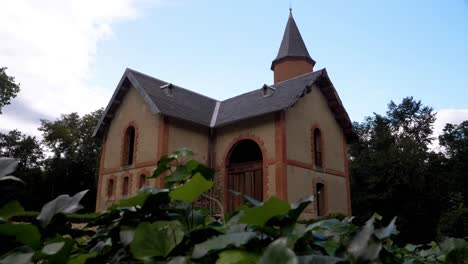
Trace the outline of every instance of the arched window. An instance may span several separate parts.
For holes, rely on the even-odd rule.
[[[107,188],[107,195],[108,197],[112,197],[113,193],[114,185],[114,181],[113,179],[109,179],[108,181]]]
[[[316,183],[316,192],[317,210],[317,216],[323,216],[325,212],[325,193],[324,186],[322,183],[318,183],[317,185]]]
[[[313,132],[314,148],[314,162],[317,167],[322,167],[323,163],[322,154],[323,153],[322,138],[321,131],[317,128],[315,128]]]
[[[124,144],[124,148],[122,160],[122,165],[124,166],[131,165],[133,164],[135,145],[135,129],[133,126],[129,126],[131,127],[128,127],[125,133]]]
[[[146,185],[146,175],[142,174],[140,175],[139,184],[139,189],[140,189],[144,186]]]
[[[122,195],[124,196],[128,195],[129,189],[129,177],[124,177],[122,189]]]

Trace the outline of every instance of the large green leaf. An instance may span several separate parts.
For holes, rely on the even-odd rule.
[[[133,240],[130,245],[130,251],[132,252],[133,256],[139,259],[144,259],[152,257],[161,256],[165,257],[183,240],[184,232],[182,224],[178,221],[160,221],[152,223],[142,222],[137,228]]]
[[[306,207],[314,201],[314,195],[311,195],[303,199],[292,205],[292,207],[290,211],[289,210],[289,215],[293,220],[297,220],[302,212],[304,211]]]
[[[201,258],[207,254],[211,251],[222,250],[229,246],[234,245],[235,247],[239,247],[245,244],[255,237],[257,233],[251,232],[243,232],[239,233],[231,233],[217,236],[206,241],[202,243],[195,245],[192,256],[194,258]]]
[[[5,157],[0,157],[0,178],[10,175],[11,173],[15,171],[17,166],[18,166],[18,162],[13,158]]]
[[[78,193],[71,197],[68,195],[60,195],[55,199],[49,202],[43,206],[39,215],[37,218],[39,221],[42,227],[44,227],[48,225],[50,221],[56,214],[61,213],[74,213],[79,210],[83,208],[79,203],[83,197],[89,190],[85,190]]]
[[[34,252],[21,252],[17,251],[8,255],[4,258],[0,260],[0,264],[27,264],[31,263],[31,260],[34,254]]]
[[[330,256],[334,256],[339,246],[339,244],[333,239],[326,239],[328,240],[320,241],[314,241],[313,243],[318,246],[322,247],[327,253]]]
[[[245,251],[239,250],[227,250],[219,253],[219,257],[216,263],[217,264],[254,264],[258,263],[260,256],[256,254]]]
[[[199,172],[193,176],[193,178],[188,181],[184,184],[173,190],[168,194],[172,199],[191,203],[198,199],[199,196],[204,192],[208,190],[213,186],[213,182],[205,179]]]
[[[0,236],[8,236],[15,237],[16,241],[29,246],[32,248],[36,249],[40,246],[40,242],[41,236],[38,230],[35,225],[29,224],[24,224],[20,223],[16,224],[10,223],[0,224]]]
[[[169,157],[177,159],[183,157],[192,156],[194,155],[193,151],[185,147],[182,147],[172,153]]]
[[[119,203],[118,207],[128,207],[139,206],[143,206],[146,201],[151,194],[150,192],[142,192],[138,194],[137,195],[130,198],[121,200]]]
[[[93,258],[97,256],[97,253],[95,252],[90,252],[92,253],[80,254],[75,256],[71,258],[70,259],[67,263],[68,264],[85,264],[87,260]]]
[[[65,245],[65,241],[59,241],[61,242],[56,242],[47,244],[42,248],[41,252],[47,255],[54,255],[61,251]]]
[[[344,259],[335,257],[320,255],[309,255],[305,256],[298,256],[299,263],[304,264],[334,264],[339,263],[344,261]]]
[[[287,238],[279,238],[271,243],[267,248],[261,258],[259,263],[262,264],[278,263],[285,264],[297,264],[298,260],[296,255],[293,250],[287,247]]]
[[[160,159],[157,163],[157,165],[153,172],[151,177],[148,178],[156,178],[158,177],[167,171],[169,171],[171,168],[170,163],[176,159],[176,158],[165,155],[160,158]]]
[[[256,207],[250,208],[245,209],[245,214],[239,219],[239,223],[251,224],[255,225],[262,226],[270,219],[276,216],[283,215],[289,211],[290,207],[288,202],[273,196],[267,201],[261,205]]]
[[[164,178],[165,182],[177,182],[181,181],[186,180],[191,176],[191,172],[189,170],[186,166],[178,166],[175,171],[168,176]]]
[[[0,218],[9,219],[10,217],[24,213],[24,209],[23,208],[18,201],[10,201],[1,208],[0,209]]]
[[[395,217],[394,217],[387,227],[375,230],[374,234],[375,234],[377,238],[382,239],[388,238],[389,237],[393,235],[397,235],[399,232],[396,228],[396,227],[395,223],[397,218]]]

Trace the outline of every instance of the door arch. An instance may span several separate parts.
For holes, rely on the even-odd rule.
[[[226,160],[226,188],[227,186],[226,206],[227,210],[231,212],[244,202],[242,198],[231,193],[229,190],[243,193],[259,201],[263,200],[265,190],[263,189],[264,181],[264,155],[262,150],[258,143],[251,139],[243,139],[233,144],[229,151]]]

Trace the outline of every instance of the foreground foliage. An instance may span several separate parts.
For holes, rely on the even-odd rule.
[[[386,226],[382,226],[380,215],[375,215],[359,228],[351,223],[352,218],[339,219],[323,219],[307,224],[298,222],[298,217],[313,200],[312,195],[293,205],[274,196],[262,203],[244,195],[246,203],[233,213],[217,219],[207,214],[205,210],[194,207],[194,203],[213,185],[213,172],[198,162],[190,160],[173,168],[173,164],[192,155],[188,149],[182,149],[169,156],[165,156],[159,161],[153,177],[165,176],[166,184],[164,189],[144,187],[138,195],[122,201],[96,217],[87,226],[79,228],[71,224],[66,214],[77,212],[81,207],[80,202],[87,191],[80,192],[73,196],[62,195],[46,204],[33,223],[20,223],[11,221],[12,217],[23,214],[24,210],[17,201],[11,201],[0,208],[0,263],[103,263],[315,263],[464,263],[468,257],[468,247],[466,242],[460,239],[448,239],[439,244],[396,246],[390,238],[398,233],[395,224],[395,218]],[[11,162],[3,172],[0,178],[13,171]]]

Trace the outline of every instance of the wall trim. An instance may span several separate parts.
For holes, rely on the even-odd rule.
[[[325,168],[319,169],[315,169],[313,164],[302,162],[302,161],[287,159],[286,162],[287,165],[298,167],[314,171],[326,174],[330,174],[336,176],[342,177],[346,177],[346,176],[345,172],[341,172],[333,169]]]

